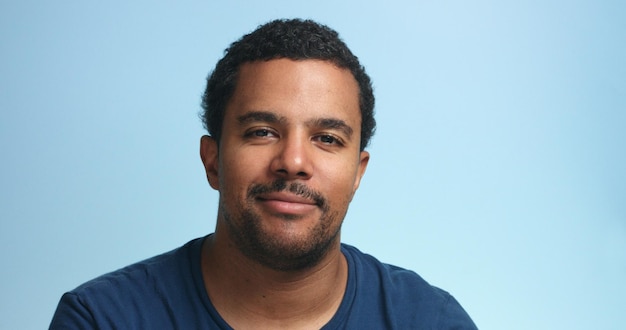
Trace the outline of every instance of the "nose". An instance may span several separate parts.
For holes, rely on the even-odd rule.
[[[284,137],[277,145],[277,150],[271,165],[271,171],[276,175],[287,180],[304,179],[308,179],[311,177],[313,168],[311,161],[311,145],[306,138],[298,135]]]

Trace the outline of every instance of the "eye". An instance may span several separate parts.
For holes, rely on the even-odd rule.
[[[260,129],[252,132],[252,136],[253,135],[257,137],[263,137],[268,136],[272,133],[269,130],[265,129]]]
[[[260,138],[273,137],[278,135],[272,130],[267,128],[255,128],[257,129],[253,129],[246,131],[245,136],[245,137],[252,138]]]
[[[342,141],[338,138],[332,135],[326,134],[322,135],[320,135],[316,137],[317,140],[322,143],[326,145],[334,145],[341,146],[343,145]]]
[[[331,144],[335,142],[337,140],[333,137],[328,135],[323,135],[325,136],[321,136],[320,139],[321,142]]]

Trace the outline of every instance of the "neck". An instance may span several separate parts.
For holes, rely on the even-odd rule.
[[[234,328],[320,328],[332,318],[341,303],[347,282],[347,263],[340,249],[339,236],[319,263],[307,269],[295,271],[278,271],[264,266],[246,257],[223,235],[217,232],[205,240],[201,257],[203,277],[206,290],[213,304],[222,317]]]

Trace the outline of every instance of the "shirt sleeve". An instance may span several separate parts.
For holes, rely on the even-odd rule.
[[[62,297],[57,307],[49,328],[50,330],[63,329],[95,329],[96,327],[93,316],[89,310],[81,301],[79,296],[73,293],[65,293]]]

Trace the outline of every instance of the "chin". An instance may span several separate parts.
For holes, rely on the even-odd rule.
[[[264,266],[279,271],[295,271],[302,270],[316,266],[337,244],[341,227],[341,214],[323,211],[321,215],[312,220],[300,215],[282,214],[278,217],[274,215],[270,216],[249,208],[241,207],[235,215],[227,212],[222,212],[224,221],[227,226],[232,240],[243,255]]]

